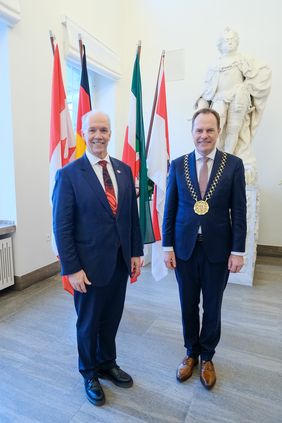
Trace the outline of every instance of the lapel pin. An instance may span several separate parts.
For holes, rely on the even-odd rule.
[[[122,172],[118,169],[117,168],[117,173],[121,173]]]

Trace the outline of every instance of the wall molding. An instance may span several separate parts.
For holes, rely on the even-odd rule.
[[[68,17],[64,15],[61,20],[64,27],[64,32],[63,36],[64,42],[64,50],[65,58],[75,63],[80,65],[79,36],[80,34],[83,44],[85,44],[87,60],[87,67],[97,73],[112,79],[117,80],[121,78],[121,64],[120,57],[112,50],[97,38],[82,28]]]
[[[258,256],[271,257],[278,257],[282,258],[282,246],[278,246],[262,245],[257,245],[257,254]]]
[[[20,4],[19,0],[0,0],[0,20],[9,26],[12,27],[20,21],[21,17],[20,8]]]
[[[59,261],[57,261],[50,264],[35,270],[31,272],[21,276],[15,276],[15,282],[14,289],[18,290],[22,290],[34,284],[35,283],[48,278],[57,274],[60,272],[60,265]]]

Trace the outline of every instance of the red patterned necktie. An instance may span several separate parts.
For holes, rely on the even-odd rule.
[[[204,156],[202,158],[201,157],[202,163],[199,174],[199,185],[202,199],[203,199],[207,188],[208,182],[208,167],[207,163],[209,159],[208,157]]]
[[[106,160],[102,160],[98,162],[102,167],[103,177],[105,188],[105,192],[109,203],[111,208],[114,215],[116,215],[117,211],[117,203],[114,189],[111,177],[110,176],[107,169],[107,162]]]

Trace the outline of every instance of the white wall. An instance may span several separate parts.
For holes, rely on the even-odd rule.
[[[190,124],[187,120],[191,115],[194,102],[201,92],[202,84],[208,65],[213,62],[218,55],[216,44],[219,36],[227,25],[238,31],[240,38],[240,52],[251,55],[269,64],[273,72],[272,90],[267,103],[263,119],[253,142],[258,165],[259,183],[261,194],[259,243],[266,245],[282,246],[282,186],[278,185],[282,178],[282,147],[280,125],[280,101],[282,93],[282,58],[281,51],[282,29],[282,4],[274,0],[263,1],[251,0],[238,0],[234,1],[224,0],[200,0],[196,1],[180,0],[171,1],[167,0],[125,0],[126,8],[125,31],[128,35],[124,38],[123,51],[124,68],[127,73],[125,77],[129,79],[137,40],[142,40],[141,66],[142,76],[144,112],[147,127],[151,110],[156,77],[161,50],[185,49],[185,80],[171,82],[167,82],[167,95],[171,152],[172,159],[193,149],[190,133]],[[124,92],[129,80],[124,79]]]
[[[142,39],[141,69],[142,73],[145,124],[148,125],[161,50],[184,49],[186,70],[184,81],[167,82],[167,94],[171,150],[172,158],[191,150],[190,124],[187,119],[191,116],[193,103],[199,94],[207,66],[217,54],[216,43],[219,34],[227,24],[238,30],[241,39],[240,51],[251,54],[267,62],[273,70],[273,87],[260,128],[254,141],[254,146],[258,162],[261,197],[261,219],[259,243],[269,245],[282,245],[281,217],[282,201],[282,186],[277,186],[282,177],[281,157],[282,151],[279,127],[279,97],[282,92],[282,60],[280,52],[282,15],[280,3],[275,0],[260,2],[254,0],[233,2],[216,0],[212,2],[207,0],[192,1],[184,0],[167,1],[163,0],[82,0],[78,2],[69,0],[21,0],[21,20],[9,33],[10,63],[12,96],[13,142],[15,170],[17,229],[14,241],[16,275],[22,275],[55,261],[50,245],[46,239],[51,230],[51,213],[48,197],[50,94],[52,66],[52,56],[48,33],[50,28],[56,34],[63,64],[63,43],[60,16],[67,15],[82,27],[106,44],[122,57],[122,67],[123,79],[117,83],[116,120],[117,157],[121,156],[124,133],[127,120],[132,69],[137,42]]]

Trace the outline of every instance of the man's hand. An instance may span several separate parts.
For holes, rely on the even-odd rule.
[[[164,252],[164,261],[168,269],[175,269],[176,267],[176,260],[174,251],[168,251]]]
[[[228,261],[228,270],[232,273],[239,273],[242,268],[244,264],[244,256],[234,255],[231,254]]]
[[[91,285],[91,282],[88,280],[86,275],[84,271],[82,270],[80,270],[80,271],[70,275],[68,275],[68,280],[69,278],[70,283],[74,289],[75,290],[81,293],[85,293],[87,292],[86,285]]]
[[[133,279],[137,278],[140,274],[141,261],[140,257],[131,257],[131,279]]]

